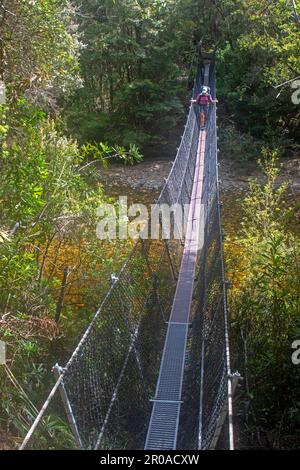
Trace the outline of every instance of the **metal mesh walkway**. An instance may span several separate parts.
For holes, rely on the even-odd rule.
[[[151,418],[146,440],[145,449],[176,449],[177,438],[181,401],[184,369],[189,319],[193,294],[197,260],[201,242],[200,224],[201,220],[201,205],[203,181],[206,132],[202,131],[199,136],[199,140],[189,215],[187,225],[186,237],[179,276],[170,318],[157,386]]]

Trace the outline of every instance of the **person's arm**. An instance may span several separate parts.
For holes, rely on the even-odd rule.
[[[194,103],[198,103],[199,95],[195,98],[197,99],[191,99],[191,102]]]
[[[218,103],[218,99],[212,99],[211,95],[209,95],[210,104],[211,103]]]

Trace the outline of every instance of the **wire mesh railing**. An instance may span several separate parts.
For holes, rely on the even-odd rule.
[[[139,238],[118,275],[114,277],[111,287],[73,354],[64,368],[55,368],[58,380],[24,440],[21,449],[49,449],[78,447],[84,449],[136,449],[143,448],[149,417],[151,411],[150,400],[154,392],[166,331],[166,326],[170,313],[182,254],[184,233],[181,238],[163,239]],[[176,211],[190,202],[199,133],[199,126],[195,106],[190,106],[189,112],[183,136],[172,168],[154,210],[159,212],[159,224],[163,230],[162,218],[159,210],[163,204],[174,207],[172,218],[176,222]],[[195,82],[194,93],[200,89],[200,67]]]
[[[204,177],[202,198],[204,233],[204,243],[199,255],[198,266],[194,292],[194,301],[191,314],[192,325],[189,336],[183,404],[179,433],[179,448],[210,449],[215,448],[222,431],[222,440],[227,448],[233,448],[232,425],[231,385],[226,298],[226,287],[222,247],[218,170],[216,109],[212,106],[206,128],[206,143]],[[215,70],[211,66],[210,77],[211,94],[215,97]],[[222,426],[226,420],[226,426]]]

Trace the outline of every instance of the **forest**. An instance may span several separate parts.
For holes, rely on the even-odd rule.
[[[124,190],[133,198],[143,196],[148,204],[152,203],[167,176],[182,134],[189,107],[197,65],[199,45],[215,57],[217,86],[218,142],[221,174],[222,224],[227,234],[224,244],[226,275],[230,284],[227,297],[230,315],[231,366],[242,376],[234,402],[236,418],[236,447],[244,449],[300,449],[300,353],[292,355],[300,346],[300,28],[300,1],[285,0],[0,0],[0,339],[6,348],[6,361],[0,362],[0,450],[18,449],[53,384],[51,369],[56,362],[63,364],[68,360],[110,286],[111,275],[119,270],[132,246],[132,240],[100,240],[96,237],[97,209],[101,203],[112,202]],[[155,165],[163,165],[159,188],[154,189],[146,184],[151,177]],[[141,185],[130,187],[128,180],[142,179]]]

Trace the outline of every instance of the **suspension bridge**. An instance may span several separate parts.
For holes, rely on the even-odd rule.
[[[154,240],[139,238],[117,276],[113,278],[112,285],[70,359],[64,367],[54,366],[55,384],[46,401],[37,415],[19,449],[136,449],[159,450],[186,449],[195,450],[223,448],[233,449],[232,394],[235,378],[231,373],[228,334],[228,325],[220,211],[217,147],[216,107],[212,105],[205,130],[200,130],[197,106],[191,104],[184,132],[173,166],[154,209],[159,212],[159,221],[162,226],[160,208],[163,203],[176,208],[190,204],[185,234],[178,238]],[[198,66],[193,92],[196,97],[202,83],[210,86],[212,97],[216,94],[214,62],[208,60]]]

